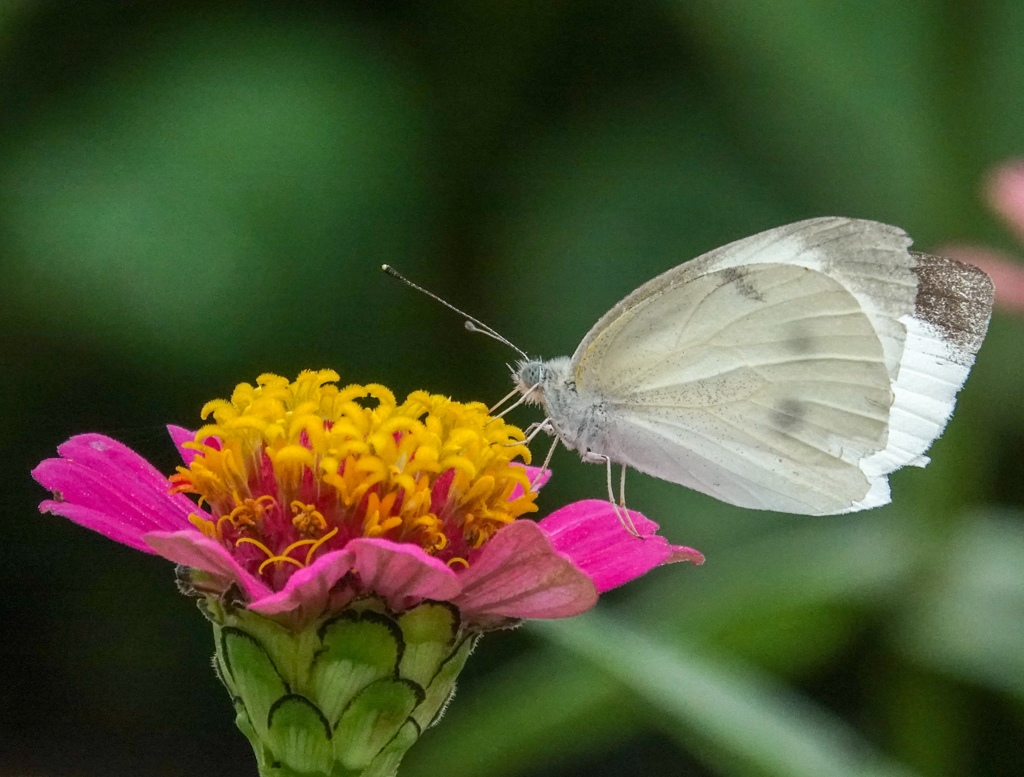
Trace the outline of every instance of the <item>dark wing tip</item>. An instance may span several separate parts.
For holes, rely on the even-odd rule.
[[[915,252],[911,252],[916,261],[913,271],[918,281],[914,315],[938,328],[949,342],[973,356],[980,347],[987,331],[994,301],[994,287],[991,278],[978,267],[948,258]]]

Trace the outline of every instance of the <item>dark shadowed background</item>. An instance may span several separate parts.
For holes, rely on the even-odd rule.
[[[210,666],[211,632],[191,601],[176,594],[172,565],[35,510],[43,494],[27,473],[71,434],[95,430],[127,442],[169,473],[177,462],[163,424],[196,425],[200,406],[263,372],[335,367],[346,381],[386,383],[402,396],[415,387],[493,403],[508,390],[507,348],[464,331],[458,318],[378,272],[387,261],[489,323],[532,354],[567,355],[603,311],[651,275],[723,243],[789,221],[822,214],[866,217],[903,225],[923,249],[966,239],[1013,251],[1016,246],[979,197],[980,180],[993,164],[1024,152],[1024,5],[1016,0],[936,1],[554,0],[550,2],[5,2],[0,7],[0,451],[3,464],[0,624],[0,776],[255,775],[254,761]],[[1017,777],[1024,769],[1024,320],[1000,313],[931,466],[894,477],[895,504],[867,514],[811,519],[747,512],[636,474],[630,478],[631,505],[659,522],[670,539],[705,551],[704,568],[663,568],[603,600],[595,615],[485,637],[443,722],[414,747],[402,771],[408,777],[634,775]],[[604,493],[602,471],[560,451],[541,509]]]

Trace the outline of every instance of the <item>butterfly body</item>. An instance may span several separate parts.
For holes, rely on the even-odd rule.
[[[545,361],[537,360],[522,361],[518,364],[514,379],[519,390],[523,393],[527,403],[543,405],[550,428],[568,448],[576,450],[583,454],[602,450],[608,445],[604,433],[606,422],[606,398],[594,391],[579,392],[573,376],[571,361],[567,356]]]
[[[949,260],[910,252],[910,239],[896,227],[855,219],[823,218],[787,225],[732,243],[670,270],[637,289],[597,322],[570,358],[521,361],[513,378],[526,401],[544,405],[548,429],[591,461],[606,459],[746,507],[810,514],[842,513],[877,506],[889,501],[888,473],[903,466],[928,463],[924,452],[943,429],[985,333],[992,306],[992,283],[978,269]]]

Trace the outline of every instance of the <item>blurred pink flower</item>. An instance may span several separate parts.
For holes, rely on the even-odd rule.
[[[339,401],[333,372],[305,373],[293,384],[273,376],[261,376],[259,389],[242,383],[231,403],[215,404],[217,423],[194,434],[178,427],[168,427],[186,464],[170,480],[124,444],[99,434],[78,435],[57,448],[61,458],[45,459],[31,474],[55,496],[39,506],[143,552],[153,552],[193,570],[192,583],[203,593],[220,594],[237,585],[250,611],[302,622],[342,607],[359,595],[372,592],[398,611],[428,599],[453,603],[469,626],[486,629],[514,619],[568,617],[591,608],[600,593],[623,584],[662,564],[678,561],[703,562],[701,553],[656,536],[657,525],[635,512],[630,513],[640,537],[625,530],[609,502],[590,499],[565,506],[537,523],[518,516],[535,508],[529,485],[541,471],[514,463],[517,429],[490,421],[482,405],[463,405],[419,392],[399,406],[383,387],[348,387],[350,398],[373,394],[380,403],[373,409]],[[364,421],[363,433],[347,441],[354,453],[334,460],[327,454],[342,445],[336,436],[324,444],[318,428],[335,435]],[[270,423],[253,437],[253,429],[266,420],[264,388],[291,410],[267,413],[291,423],[291,432]],[[343,408],[346,415],[317,413],[299,423],[291,416],[315,407]],[[458,455],[449,452],[442,428],[460,441]],[[199,494],[204,511],[181,491]]]
[[[996,303],[1009,310],[1024,313],[1024,268],[1019,260],[989,248],[967,244],[955,244],[939,248],[937,253],[974,264],[986,272],[994,282]],[[986,198],[991,208],[1000,215],[1022,243],[1024,243],[1024,160],[1015,160],[1007,163],[996,169],[989,178],[984,188]]]

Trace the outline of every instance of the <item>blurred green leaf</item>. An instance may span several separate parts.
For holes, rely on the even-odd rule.
[[[713,552],[701,568],[663,567],[652,574],[655,580],[628,609],[648,625],[670,623],[674,634],[697,635],[713,624],[744,618],[780,606],[813,606],[829,603],[867,604],[880,607],[895,606],[928,549],[920,526],[900,517],[895,507],[864,515],[793,519],[787,528],[779,528],[764,537]],[[761,514],[748,512],[748,519],[755,522]]]
[[[1024,537],[1024,513],[980,515],[949,540],[942,556],[936,559],[934,585],[909,608],[898,638],[898,645],[914,660],[967,681],[980,683],[1024,701]]]
[[[922,569],[928,544],[919,526],[900,519],[895,508],[871,515],[796,520],[761,537],[707,552],[708,560],[702,568],[664,567],[634,584],[628,603],[621,609],[649,630],[670,639],[682,638],[712,646],[785,673],[805,671],[834,657],[863,627],[864,613],[896,609]],[[747,520],[758,521],[760,516],[748,513]]]
[[[406,758],[404,768],[409,775],[448,777],[456,764],[459,773],[493,776],[527,774],[553,762],[570,762],[575,757],[594,755],[636,732],[640,717],[623,688],[612,677],[590,671],[561,651],[548,649],[532,651],[528,657],[508,662],[475,686],[472,692],[459,691],[438,727],[429,731]],[[500,639],[500,633],[488,639]],[[615,715],[607,713],[614,706]]]
[[[591,613],[560,624],[534,624],[534,629],[595,665],[626,686],[659,712],[658,724],[699,755],[728,774],[784,775],[788,777],[855,777],[907,775],[911,774],[874,750],[840,720],[789,691],[782,684],[755,669],[719,658],[712,660],[705,652],[675,644],[669,647],[637,630],[626,628],[611,618]]]

